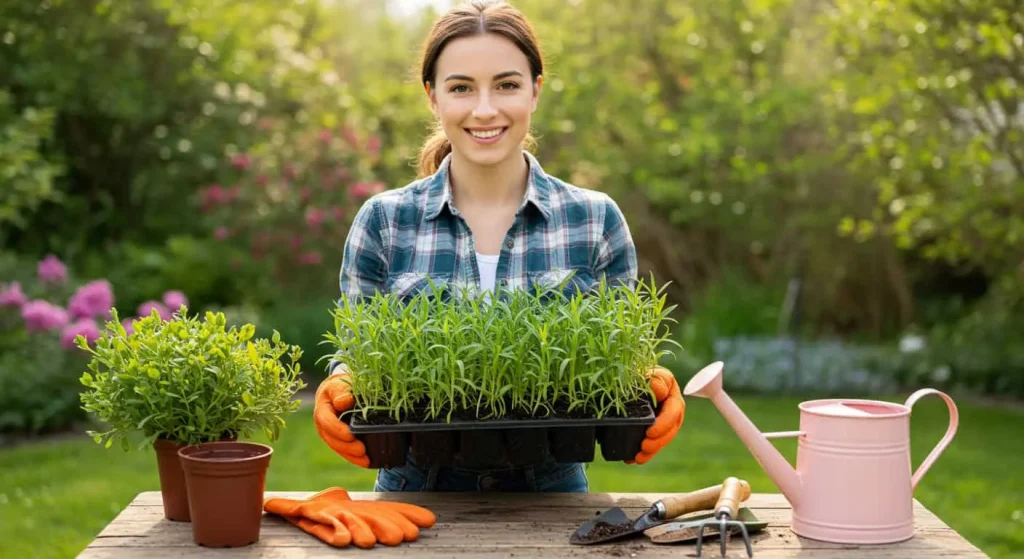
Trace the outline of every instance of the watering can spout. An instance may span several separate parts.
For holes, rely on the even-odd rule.
[[[787,460],[757,428],[733,401],[723,389],[722,375],[724,364],[720,361],[708,365],[691,378],[684,390],[685,396],[695,396],[710,399],[747,447],[758,462],[794,508],[801,495],[801,483],[800,476]]]

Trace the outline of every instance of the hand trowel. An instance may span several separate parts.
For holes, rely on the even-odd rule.
[[[630,536],[659,525],[684,514],[714,508],[724,485],[719,484],[682,495],[668,497],[655,502],[646,513],[636,519],[630,519],[624,510],[619,507],[612,508],[584,523],[574,532],[570,539],[571,544],[587,545],[605,542]],[[745,481],[741,481],[742,493],[741,501],[750,497],[750,485]]]

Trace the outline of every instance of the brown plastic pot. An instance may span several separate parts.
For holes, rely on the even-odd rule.
[[[153,444],[156,453],[159,478],[165,518],[172,521],[189,522],[190,518],[189,504],[185,481],[178,453],[183,446],[166,439],[157,439]]]
[[[266,473],[271,459],[272,447],[258,443],[221,441],[188,446],[180,449],[178,453],[186,482],[194,543],[208,547],[238,547],[258,542],[262,517]]]
[[[153,446],[156,454],[161,492],[165,517],[169,520],[183,522],[190,522],[190,513],[186,486],[178,451],[185,446],[167,439],[160,438],[154,441]],[[220,440],[227,441],[233,441],[237,438],[226,434]]]

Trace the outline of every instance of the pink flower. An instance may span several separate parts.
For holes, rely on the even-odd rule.
[[[358,136],[355,132],[351,127],[346,126],[341,129],[341,135],[350,146],[355,147],[359,142]]]
[[[126,318],[121,321],[121,325],[126,329],[126,335],[130,336],[134,333],[133,324],[134,318]]]
[[[201,207],[202,211],[208,211],[210,208],[227,203],[230,199],[230,195],[229,191],[225,189],[218,184],[214,184],[203,190],[201,194]]]
[[[301,264],[308,265],[317,265],[322,263],[322,258],[321,254],[317,251],[310,251],[301,255],[299,261]]]
[[[188,306],[188,300],[182,291],[172,290],[164,293],[163,298],[163,302],[169,310],[176,311],[182,306]]]
[[[232,165],[239,169],[244,170],[248,168],[252,164],[252,159],[250,155],[244,154],[239,154],[232,157],[231,161]]]
[[[353,197],[360,198],[367,198],[373,195],[384,191],[385,189],[383,183],[379,182],[368,183],[366,182],[357,182],[350,186],[349,192]]]
[[[40,280],[44,283],[64,283],[67,278],[67,272],[66,267],[55,255],[49,254],[43,260],[39,262],[37,267]]]
[[[226,240],[230,235],[230,231],[226,227],[220,226],[215,231],[215,237],[219,240]]]
[[[111,285],[107,280],[95,280],[78,288],[70,300],[68,310],[73,318],[89,318],[97,316],[109,316],[109,311],[114,305],[114,296]]]
[[[296,235],[291,238],[290,242],[292,250],[297,250],[301,248],[303,243],[303,240],[301,236]]]
[[[379,136],[375,135],[369,137],[367,141],[367,150],[373,157],[379,154],[381,147],[381,140]]]
[[[321,142],[325,143],[329,143],[332,138],[331,131],[324,129],[319,134],[319,138]]]
[[[67,324],[69,320],[68,313],[63,309],[44,300],[33,300],[25,303],[21,308],[21,316],[25,321],[27,330],[34,332],[41,332],[61,328]]]
[[[153,310],[156,310],[159,317],[164,320],[170,320],[172,317],[172,312],[162,303],[158,301],[148,301],[143,303],[138,307],[137,311],[138,317],[146,317],[150,316]]]
[[[88,344],[94,343],[100,336],[100,331],[95,321],[90,318],[83,318],[69,324],[63,328],[60,339],[62,346],[68,349],[76,347],[75,338],[79,335],[84,336]]]
[[[20,282],[13,282],[5,288],[0,288],[0,307],[22,307],[27,301],[27,296],[21,291]]]
[[[334,206],[332,209],[332,215],[334,220],[340,222],[344,216],[344,211],[342,207],[338,206]]]
[[[326,213],[322,210],[317,208],[308,208],[305,218],[307,226],[312,228],[321,225],[326,217]]]

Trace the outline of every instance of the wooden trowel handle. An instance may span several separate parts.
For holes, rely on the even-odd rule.
[[[666,509],[665,519],[671,519],[691,512],[712,509],[717,504],[726,484],[724,483],[681,495],[664,498],[660,501]],[[736,480],[741,484],[742,494],[741,500],[748,498],[750,494],[750,485],[745,481]]]
[[[750,489],[746,481],[742,481],[734,477],[729,477],[724,482],[721,489],[721,493],[714,507],[716,517],[723,513],[727,513],[731,519],[737,519],[740,503],[749,497]]]

